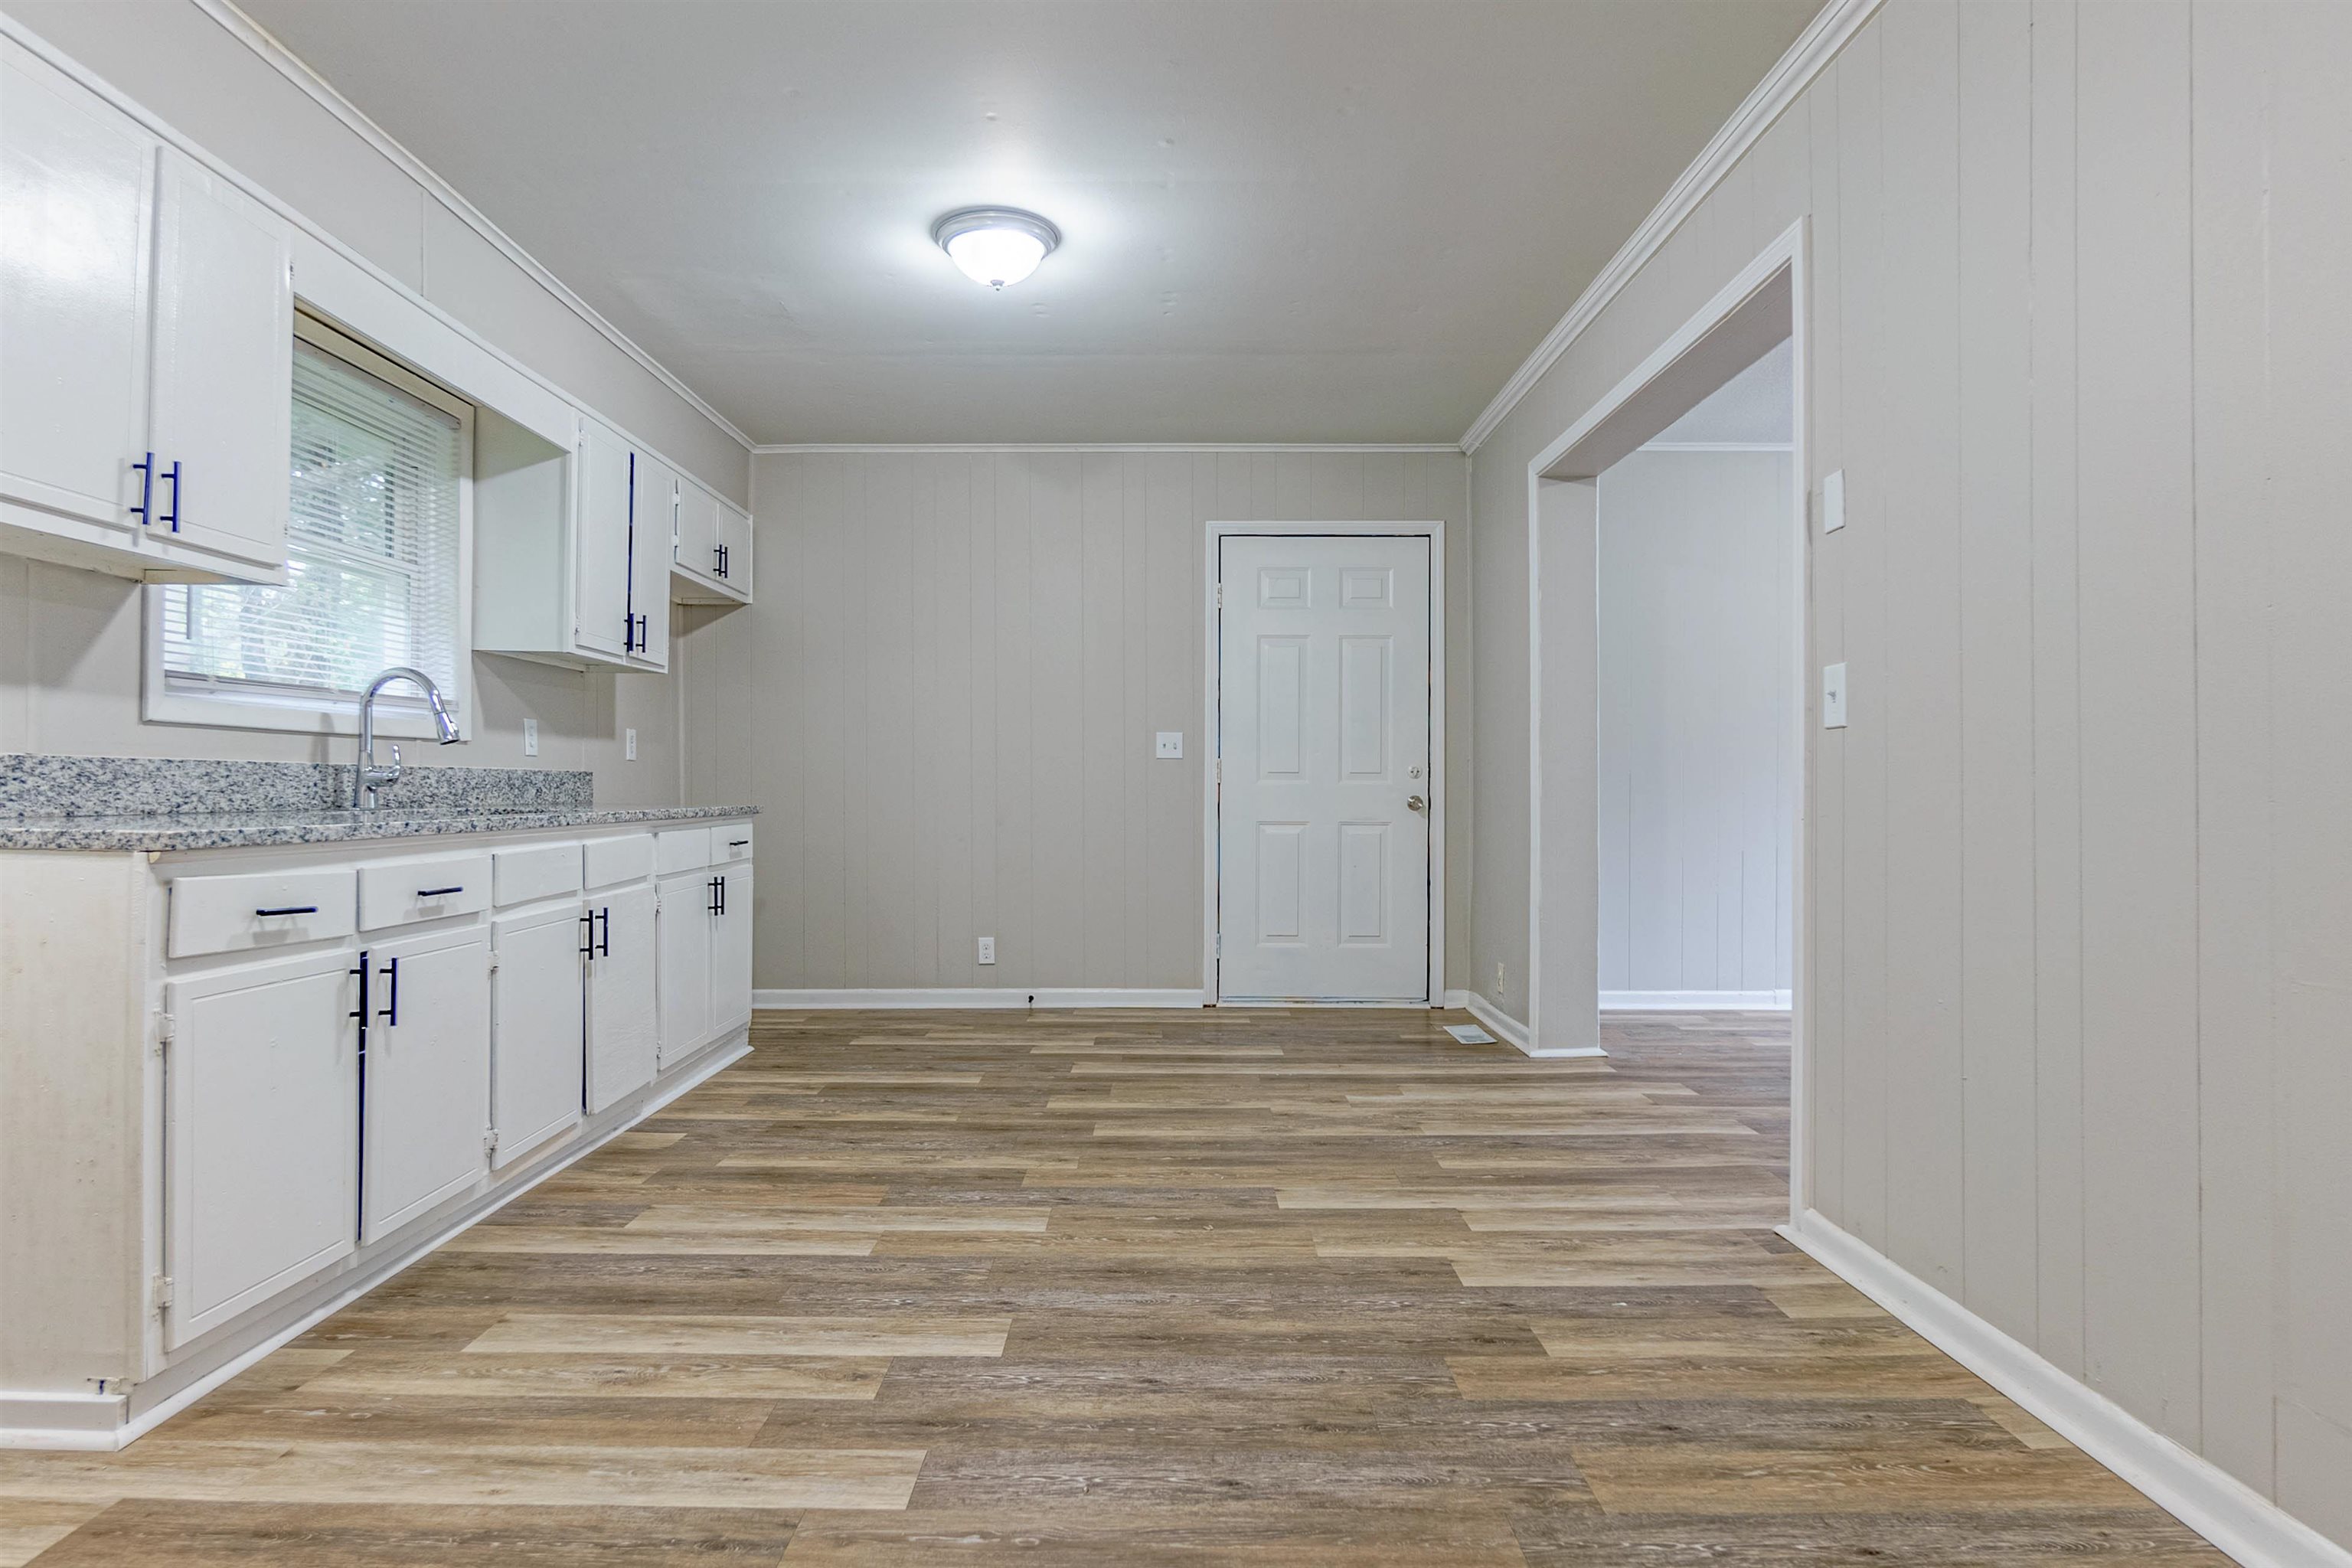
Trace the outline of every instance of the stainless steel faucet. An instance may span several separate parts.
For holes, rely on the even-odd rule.
[[[358,747],[352,805],[354,810],[378,809],[377,789],[397,783],[403,774],[399,745],[392,743],[390,764],[379,766],[374,760],[374,704],[381,690],[394,680],[408,679],[422,689],[436,726],[439,742],[446,746],[462,738],[435,683],[424,673],[410,667],[393,667],[378,674],[367,688],[360,706]]]

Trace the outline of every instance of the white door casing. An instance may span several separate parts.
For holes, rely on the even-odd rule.
[[[1217,537],[1216,580],[1214,991],[1219,999],[1423,1003],[1430,1000],[1434,779],[1431,536],[1425,533],[1225,533]]]

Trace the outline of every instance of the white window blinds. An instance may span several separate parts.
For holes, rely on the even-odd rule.
[[[387,665],[411,665],[428,674],[455,702],[459,637],[460,470],[466,456],[462,416],[378,376],[307,339],[336,340],[308,323],[294,347],[289,581],[287,586],[175,585],[163,589],[163,670],[171,688],[317,708],[356,698]]]

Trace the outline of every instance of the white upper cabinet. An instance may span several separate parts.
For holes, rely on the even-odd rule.
[[[289,233],[268,210],[176,152],[164,151],[161,169],[152,425],[157,510],[150,517],[150,530],[168,527],[182,540],[269,569],[285,563],[290,479],[293,296]]]
[[[289,489],[293,303],[290,228],[266,207],[160,142],[124,115],[11,43],[0,47],[0,548],[84,567],[156,580],[283,581]]]
[[[10,47],[0,55],[0,488],[6,500],[121,531],[138,529],[139,474],[131,468],[145,448],[150,237],[158,144],[109,106]]]
[[[633,455],[632,499],[629,550],[630,605],[635,629],[632,658],[648,668],[666,668],[668,639],[668,576],[677,524],[678,479],[674,471],[651,454],[640,450]]]
[[[751,530],[749,516],[691,479],[681,479],[670,596],[679,603],[726,605],[750,602],[751,595]]]
[[[578,596],[575,606],[576,640],[582,649],[597,651],[617,661],[624,659],[635,643],[631,595],[629,538],[632,480],[630,447],[617,435],[593,419],[583,418],[580,447],[578,501],[575,512],[574,550]]]
[[[478,651],[509,654],[574,667],[653,672],[667,670],[668,634],[667,574],[677,480],[670,468],[594,417],[582,414],[574,450],[562,452],[534,433],[498,416],[478,417],[476,645]]]

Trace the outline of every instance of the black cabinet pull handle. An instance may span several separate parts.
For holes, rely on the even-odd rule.
[[[609,957],[611,952],[610,942],[610,908],[606,907],[600,911],[603,931],[599,952],[600,955]]]
[[[183,464],[175,459],[164,476],[172,488],[172,511],[158,520],[170,523],[172,531],[179,531],[180,514],[182,510],[182,480]]]
[[[142,473],[141,501],[128,510],[138,516],[142,528],[149,524],[153,477],[154,454],[148,450],[143,460],[131,464],[131,468]]]
[[[361,952],[359,966],[347,972],[359,979],[358,1009],[346,1016],[359,1020],[362,1052],[368,1016],[369,968],[367,953]]]
[[[386,967],[379,972],[389,977],[390,986],[387,1006],[377,1015],[385,1019],[389,1026],[397,1027],[398,984],[399,959],[395,957],[387,961]]]
[[[720,892],[721,883],[719,878],[713,877],[709,882],[709,900],[707,912],[715,917],[720,913]]]
[[[730,841],[730,848],[746,847],[752,841],[746,839]]]
[[[580,950],[582,954],[592,958],[595,956],[595,916],[593,911],[586,911],[580,918],[584,929],[583,937],[583,944]]]
[[[319,912],[319,905],[256,909],[256,917],[278,917],[308,914]]]
[[[454,885],[446,887],[431,889],[420,889],[417,893],[418,899],[432,898],[461,893],[465,890],[463,885]]]

